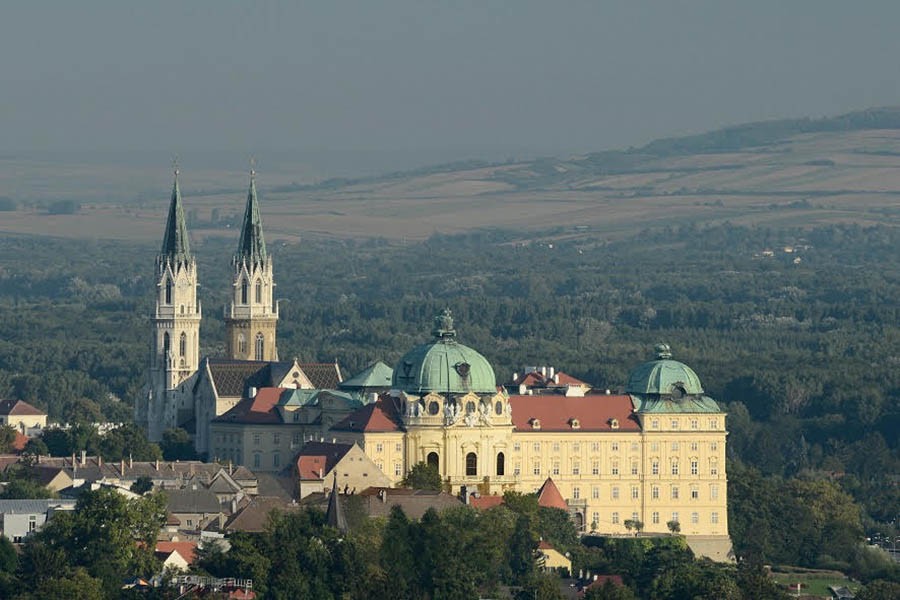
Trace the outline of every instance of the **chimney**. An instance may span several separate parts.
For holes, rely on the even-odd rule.
[[[77,470],[76,455],[73,451],[72,458],[72,465],[73,475],[75,474]]]
[[[99,453],[97,456],[97,459],[98,467],[101,467],[102,465],[102,457]]]
[[[129,455],[129,462],[128,466],[130,469],[133,468],[133,458],[131,452]]]
[[[248,397],[251,399],[255,398],[257,394],[257,388],[253,386],[250,386],[248,390]]]
[[[518,373],[514,372],[512,376],[512,380],[514,383],[517,379],[518,381]]]
[[[319,479],[324,479],[323,474],[323,470],[324,469],[320,468],[318,470]]]
[[[547,368],[546,366],[542,366],[540,369],[540,372],[543,377],[546,377],[547,375]]]
[[[558,385],[560,381],[559,375],[558,373],[553,376],[554,383]]]
[[[155,464],[155,468],[158,472],[159,470],[159,459],[156,459]]]
[[[125,463],[124,456],[121,460],[121,476],[123,476],[124,478],[125,472]]]
[[[231,461],[232,460],[229,460],[228,467],[229,476],[233,474],[233,465]]]
[[[334,444],[336,443],[336,438],[332,438],[332,439],[331,443]]]
[[[605,391],[606,395],[611,395],[611,393],[610,389],[606,389]]]
[[[83,467],[86,463],[86,450],[82,450],[81,452],[80,459],[80,463]]]
[[[555,379],[555,368],[551,366],[550,368],[549,366],[549,375],[550,377]]]
[[[388,493],[386,488],[382,490],[381,495],[382,501],[385,505],[387,503],[387,499]]]
[[[521,384],[517,387],[519,387],[519,395],[525,395],[527,392],[527,387],[525,384]]]

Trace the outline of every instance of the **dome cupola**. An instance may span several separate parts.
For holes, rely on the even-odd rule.
[[[409,350],[395,365],[392,380],[392,387],[413,394],[425,394],[433,392],[440,394],[464,394],[472,392],[478,394],[495,394],[497,390],[495,373],[489,362],[481,354],[457,341],[452,316],[448,308],[434,318],[433,341]]]
[[[668,344],[657,344],[655,347],[656,359],[645,363],[636,368],[629,376],[625,389],[625,393],[639,395],[656,395],[671,396],[675,401],[685,396],[701,395],[704,391],[699,378],[693,370],[683,363],[672,359],[671,349]]]

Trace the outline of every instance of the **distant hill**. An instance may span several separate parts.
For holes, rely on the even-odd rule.
[[[827,118],[783,119],[738,125],[696,135],[659,139],[638,148],[590,153],[582,156],[503,163],[466,161],[360,179],[332,179],[311,186],[260,181],[266,230],[274,237],[293,242],[305,235],[357,238],[423,239],[436,232],[449,233],[485,228],[519,230],[525,239],[537,231],[552,231],[552,236],[596,235],[618,237],[648,228],[692,222],[808,226],[842,222],[900,224],[900,106],[864,110]],[[155,240],[160,235],[167,194],[160,190],[159,199],[151,202],[83,201],[79,214],[47,218],[46,213],[25,207],[4,214],[3,231],[83,237],[96,236]],[[191,192],[185,189],[186,207],[195,214],[194,236],[235,236],[229,225],[242,207],[244,193],[229,189]],[[130,177],[106,170],[104,177]]]

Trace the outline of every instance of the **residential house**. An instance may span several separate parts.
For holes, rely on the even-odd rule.
[[[40,435],[41,431],[46,428],[47,413],[21,400],[5,399],[0,402],[0,425],[9,425],[15,427],[20,434],[30,437]]]
[[[197,489],[168,489],[164,491],[167,501],[167,512],[175,519],[179,521],[179,529],[198,531],[202,529],[208,525],[210,521],[217,520],[224,522],[226,512],[230,512],[230,507],[224,507],[219,501],[215,493],[198,485]]]
[[[366,454],[354,443],[307,442],[300,451],[295,461],[295,471],[298,481],[299,497],[302,498],[312,493],[325,491],[325,480],[331,481],[337,475],[338,487],[346,493],[354,493],[370,487],[390,487],[392,482]]]
[[[571,573],[571,560],[546,541],[541,540],[536,551],[538,567],[545,571],[552,571],[565,569],[566,573]]]
[[[0,533],[15,543],[23,541],[28,535],[37,530],[58,511],[65,510],[74,510],[75,501],[66,499],[0,499]]]

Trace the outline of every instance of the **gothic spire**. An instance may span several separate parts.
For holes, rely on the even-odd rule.
[[[335,472],[333,487],[329,500],[326,515],[326,523],[346,534],[348,527],[339,499],[339,494],[337,478],[337,473]]]
[[[250,263],[264,262],[267,256],[266,248],[263,234],[255,181],[255,172],[251,167],[250,178],[250,184],[239,244],[236,254],[237,260],[245,260]]]
[[[184,214],[178,179],[179,170],[176,168],[166,228],[160,255],[170,259],[172,263],[185,262],[189,261],[191,257],[188,232]]]

